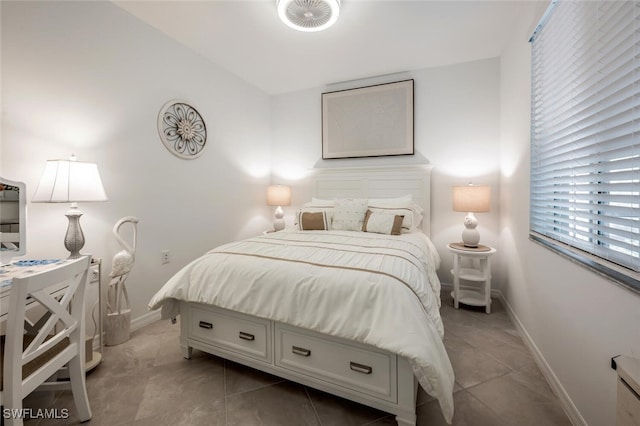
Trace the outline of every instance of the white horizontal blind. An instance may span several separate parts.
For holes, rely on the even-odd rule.
[[[531,216],[532,236],[542,235],[623,267],[636,277],[640,267],[640,1],[558,1],[544,25],[532,38]]]

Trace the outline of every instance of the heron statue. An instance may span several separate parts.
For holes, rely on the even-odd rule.
[[[107,330],[106,341],[106,345],[117,344],[128,340],[129,332],[129,321],[130,307],[129,300],[125,284],[127,278],[134,265],[137,240],[137,228],[138,220],[136,217],[126,216],[117,221],[113,228],[113,234],[122,249],[113,256],[110,276],[111,280],[108,287],[107,308],[107,322],[113,324],[115,328],[121,330],[115,330],[111,333]],[[133,225],[131,246],[120,233],[120,228],[127,223]]]

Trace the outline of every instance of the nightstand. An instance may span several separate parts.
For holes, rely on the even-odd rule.
[[[473,306],[485,306],[486,313],[490,313],[491,297],[491,277],[490,258],[497,250],[488,246],[480,245],[476,248],[470,248],[466,247],[461,243],[450,243],[448,246],[449,251],[453,254],[454,265],[451,271],[454,281],[454,288],[452,295],[454,302],[454,307],[458,309],[460,303]],[[477,289],[470,289],[460,290],[460,280],[469,282],[480,283],[484,285]]]

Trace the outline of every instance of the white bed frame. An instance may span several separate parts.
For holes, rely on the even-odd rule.
[[[408,361],[403,357],[372,347],[317,333],[269,320],[202,304],[181,302],[181,345],[184,357],[189,359],[194,348],[369,406],[387,412],[395,414],[398,425],[412,426],[416,424],[416,401],[418,385]],[[312,196],[319,198],[391,198],[411,194],[415,202],[424,208],[423,233],[430,235],[430,165],[408,165],[399,167],[335,168],[317,169],[312,178]],[[289,347],[293,349],[293,354],[301,355],[300,350],[312,351],[325,367],[314,364],[304,364],[312,358],[303,353],[301,357],[292,356]],[[353,374],[353,380],[346,374],[336,373],[334,367],[345,363],[361,375]],[[375,374],[370,373],[372,368],[349,360],[364,356],[374,366]],[[291,346],[291,342],[298,344],[295,339],[312,349]],[[384,380],[375,379],[381,371]]]

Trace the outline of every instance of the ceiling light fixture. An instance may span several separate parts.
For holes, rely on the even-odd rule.
[[[277,0],[277,8],[280,19],[288,26],[299,31],[311,32],[320,31],[333,25],[338,19],[340,8],[340,0]]]

